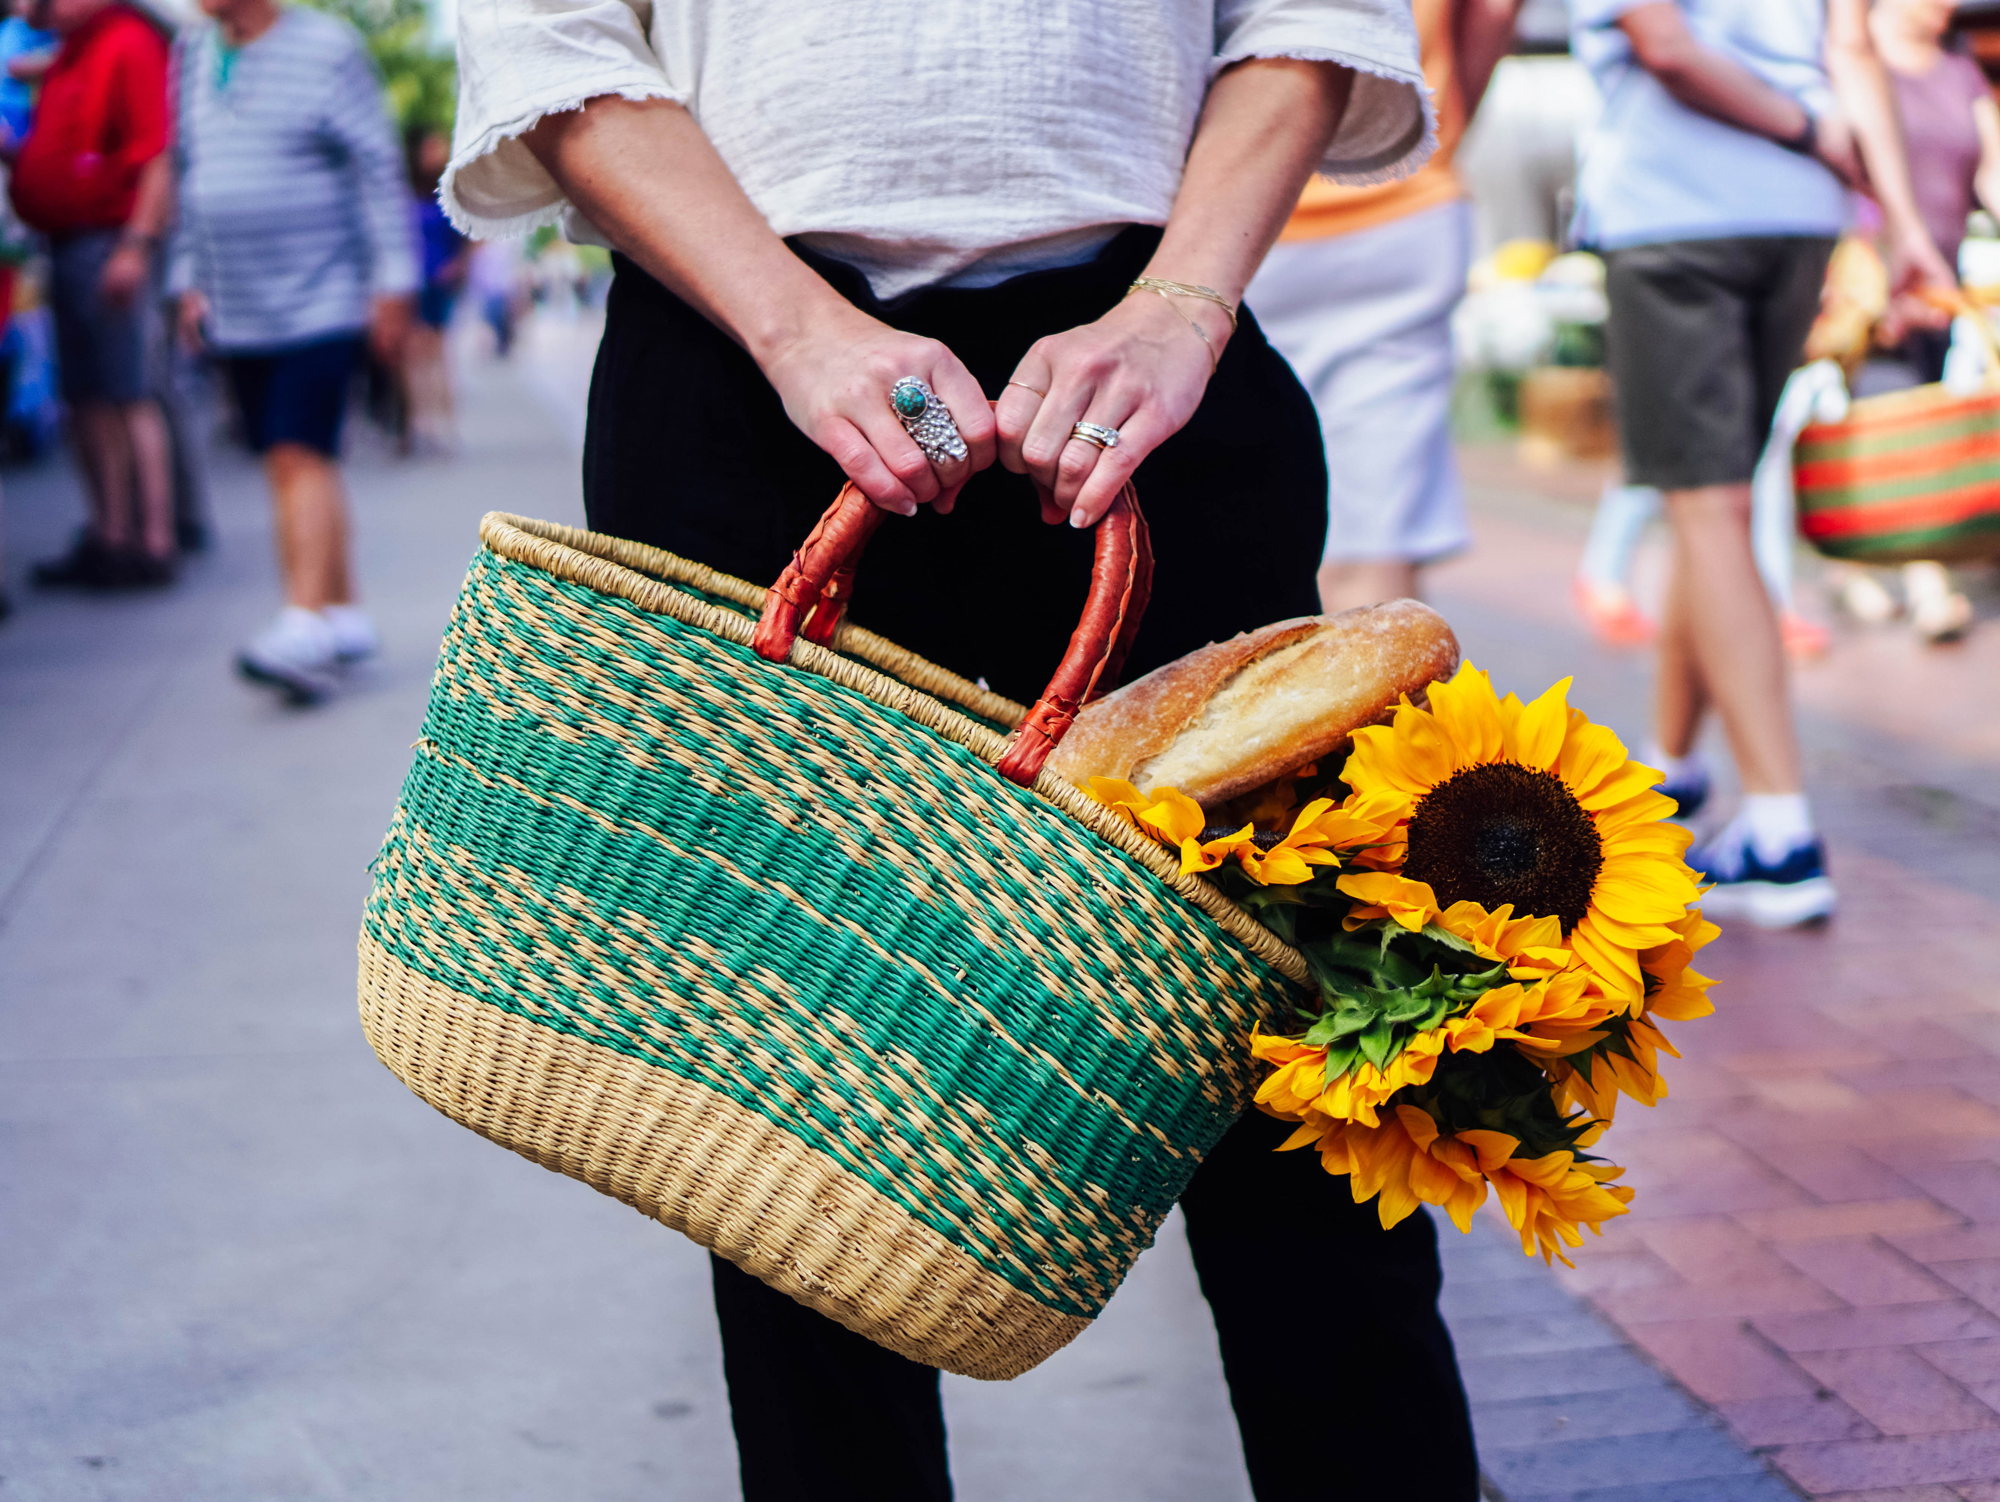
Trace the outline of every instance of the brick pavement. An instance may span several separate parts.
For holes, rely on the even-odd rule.
[[[1563,1281],[1586,1295],[1652,1357],[1812,1495],[1905,1495],[1892,1489],[1990,1483],[2000,1476],[2000,1067],[2000,1010],[1991,951],[2000,930],[2000,903],[1933,883],[1888,859],[1846,852],[1839,866],[1849,908],[1823,933],[1728,932],[1707,954],[1720,983],[1717,1015],[1674,1030],[1686,1058],[1668,1073],[1673,1093],[1665,1108],[1622,1114],[1614,1150],[1639,1192],[1632,1215],[1609,1226]]]
[[[1846,838],[1834,848],[1844,912],[1824,931],[1778,934],[1732,929],[1702,956],[1718,983],[1716,1016],[1669,1029],[1685,1058],[1666,1062],[1672,1097],[1652,1112],[1627,1104],[1606,1146],[1638,1191],[1632,1214],[1610,1224],[1561,1279],[1809,1496],[1862,1502],[2000,1502],[2000,962],[2000,887],[1987,882],[1995,847],[1980,822],[1954,829],[1959,864],[1926,860],[1928,838],[1865,778],[1843,788],[1840,756],[1826,751],[1827,803]],[[1861,736],[1880,761],[1948,753],[1964,787],[1991,786],[2000,710],[1988,691],[2000,635],[1991,622],[1961,653],[1922,653],[1900,637],[1843,633],[1830,660],[1801,674],[1809,747]],[[1602,718],[1592,690],[1634,718],[1642,660],[1610,667],[1564,616],[1566,576],[1581,537],[1576,517],[1521,501],[1522,480],[1490,465],[1473,476],[1485,482],[1480,554],[1440,574],[1440,598],[1471,647],[1510,664],[1525,655],[1521,639],[1483,644],[1479,606],[1508,605],[1512,633],[1541,631],[1543,657],[1568,653],[1584,666],[1574,702]]]

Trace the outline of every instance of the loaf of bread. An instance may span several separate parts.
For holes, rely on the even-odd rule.
[[[1406,694],[1416,695],[1457,668],[1459,646],[1443,617],[1417,601],[1407,599],[1333,615],[1284,621],[1199,649],[1084,707],[1048,763],[1048,769],[1082,786],[1094,775],[1126,779],[1146,791],[1170,785],[1207,807],[1227,801],[1341,749],[1356,728],[1376,722]]]

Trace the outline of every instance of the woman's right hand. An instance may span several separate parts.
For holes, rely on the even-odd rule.
[[[791,337],[768,348],[758,360],[794,424],[832,457],[866,497],[884,509],[907,516],[926,503],[947,514],[968,478],[995,460],[995,419],[982,389],[955,355],[941,342],[896,330],[853,307],[830,291],[826,304]],[[904,376],[925,381],[951,413],[968,448],[968,458],[934,466],[905,429],[889,403],[890,390]]]

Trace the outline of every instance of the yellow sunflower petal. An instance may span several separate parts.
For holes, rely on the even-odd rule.
[[[1294,885],[1311,881],[1314,870],[1297,850],[1280,845],[1267,852],[1259,852],[1252,843],[1238,850],[1240,862],[1252,879],[1263,885]]]
[[[1281,1144],[1275,1151],[1287,1151],[1318,1144],[1326,1134],[1325,1128],[1315,1122],[1304,1124]]]
[[[1121,814],[1129,821],[1136,822],[1136,814],[1151,803],[1134,785],[1121,779],[1105,777],[1093,777],[1088,780],[1086,789],[1095,800]]]
[[[1507,729],[1508,752],[1509,758],[1534,769],[1547,771],[1553,768],[1569,728],[1569,711],[1565,699],[1573,679],[1564,678],[1535,700],[1519,708]]]
[[[1364,903],[1384,908],[1398,924],[1413,931],[1420,930],[1439,914],[1435,896],[1429,885],[1386,872],[1357,872],[1337,877],[1336,886],[1339,891]]]
[[[1394,793],[1411,800],[1425,794],[1438,778],[1427,775],[1428,769],[1412,766],[1403,749],[1399,732],[1400,710],[1398,721],[1390,726],[1360,727],[1353,732],[1353,749],[1342,771],[1342,778],[1357,794]]]
[[[1188,841],[1197,841],[1206,826],[1206,818],[1200,806],[1192,799],[1172,788],[1155,789],[1152,803],[1137,814],[1141,823],[1157,831],[1172,844],[1184,846]]]
[[[1520,1144],[1518,1139],[1508,1134],[1484,1129],[1474,1129],[1457,1132],[1455,1136],[1457,1140],[1471,1147],[1476,1154],[1481,1172],[1490,1173],[1506,1163]]]
[[[1626,749],[1619,737],[1607,726],[1573,720],[1553,769],[1586,807],[1615,803],[1662,780],[1660,773],[1629,760]],[[1623,793],[1614,792],[1620,785],[1628,789]]]
[[[1454,744],[1458,766],[1472,765],[1497,760],[1504,752],[1504,734],[1497,700],[1487,675],[1468,662],[1462,665],[1449,682],[1432,684],[1427,694],[1431,711]]]
[[[1571,944],[1609,994],[1624,999],[1636,999],[1643,996],[1643,987],[1635,950],[1605,940],[1593,915],[1587,915],[1571,933]]]

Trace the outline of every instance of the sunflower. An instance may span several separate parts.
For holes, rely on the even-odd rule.
[[[1237,829],[1210,826],[1205,811],[1192,799],[1168,786],[1146,794],[1122,779],[1092,777],[1086,787],[1093,797],[1157,839],[1180,850],[1183,874],[1212,871],[1234,855],[1247,875],[1259,885],[1300,885],[1313,881],[1317,867],[1338,867],[1342,860],[1335,850],[1362,847],[1390,838],[1402,814],[1394,797],[1340,802],[1324,797],[1313,800],[1291,818],[1290,831],[1280,836],[1276,829],[1261,830],[1254,819]],[[1262,807],[1280,818],[1291,812],[1293,783],[1287,779]]]
[[[1579,1227],[1585,1223],[1600,1235],[1602,1221],[1626,1213],[1635,1191],[1608,1182],[1623,1174],[1624,1169],[1607,1163],[1583,1161],[1567,1150],[1530,1160],[1511,1158],[1501,1170],[1487,1176],[1510,1223],[1520,1232],[1524,1252],[1532,1257],[1538,1249],[1547,1261],[1552,1257],[1574,1267],[1559,1246],[1577,1247],[1583,1243]]]
[[[1650,1107],[1668,1095],[1667,1085],[1658,1072],[1657,1053],[1680,1057],[1658,1025],[1660,1021],[1690,1020],[1713,1013],[1714,1007],[1705,994],[1712,981],[1692,969],[1692,955],[1720,932],[1696,911],[1684,914],[1671,941],[1640,953],[1639,960],[1648,985],[1641,1014],[1608,1019],[1598,1040],[1572,1057],[1551,1059],[1547,1066],[1559,1101],[1582,1108],[1605,1123],[1612,1119],[1621,1093]]]
[[[1502,904],[1495,912],[1474,901],[1461,901],[1443,909],[1430,886],[1386,871],[1348,873],[1336,879],[1337,890],[1358,902],[1343,919],[1343,927],[1350,932],[1383,917],[1414,933],[1434,927],[1460,940],[1483,959],[1506,962],[1514,979],[1534,979],[1565,969],[1574,963],[1574,955],[1562,941],[1560,921],[1552,917],[1514,916],[1511,904]]]
[[[1193,800],[1173,788],[1158,788],[1151,794],[1143,794],[1123,779],[1092,777],[1087,789],[1096,800],[1124,816],[1143,832],[1180,850],[1182,875],[1215,870],[1234,852],[1253,847],[1254,826],[1247,824],[1238,830],[1210,835],[1202,808]]]
[[[1318,1123],[1314,1133],[1327,1131],[1337,1122],[1357,1121],[1371,1128],[1378,1124],[1377,1110],[1402,1088],[1429,1083],[1448,1039],[1443,1029],[1432,1029],[1413,1038],[1382,1068],[1362,1059],[1330,1081],[1326,1077],[1328,1049],[1252,1030],[1251,1050],[1253,1057],[1278,1066],[1260,1086],[1254,1099],[1259,1108],[1281,1119]]]
[[[1571,1263],[1561,1248],[1581,1245],[1581,1224],[1598,1231],[1603,1221],[1626,1213],[1634,1192],[1622,1186],[1606,1186],[1624,1171],[1612,1165],[1580,1160],[1574,1152],[1558,1151],[1528,1160],[1515,1155],[1520,1141],[1502,1132],[1475,1129],[1444,1134],[1430,1115],[1416,1105],[1398,1104],[1375,1127],[1356,1122],[1339,1123],[1319,1134],[1304,1126],[1284,1147],[1317,1146],[1328,1173],[1350,1175],[1350,1191],[1357,1205],[1375,1197],[1379,1221],[1389,1229],[1427,1202],[1443,1209],[1461,1230],[1469,1231],[1473,1214],[1486,1200],[1490,1186],[1507,1218],[1521,1236],[1524,1252]]]
[[[1567,679],[1531,703],[1496,696],[1486,675],[1467,664],[1448,682],[1430,686],[1427,710],[1402,702],[1390,726],[1359,728],[1343,775],[1357,800],[1392,798],[1400,812],[1401,878],[1430,889],[1430,905],[1446,910],[1462,902],[1557,920],[1561,940],[1589,970],[1593,988],[1635,1014],[1645,999],[1639,953],[1672,943],[1698,886],[1682,859],[1689,831],[1660,821],[1674,809],[1670,800],[1651,790],[1662,774],[1629,760],[1617,736],[1566,706]],[[1367,865],[1390,865],[1392,846],[1371,853]]]
[[[1442,1029],[1453,1052],[1486,1052],[1502,1041],[1512,1041],[1535,1062],[1582,1052],[1596,1045],[1606,1034],[1598,1029],[1607,1017],[1601,1001],[1586,995],[1587,977],[1578,969],[1569,969],[1529,986],[1516,982],[1487,992],[1465,1012],[1446,1021]]]

